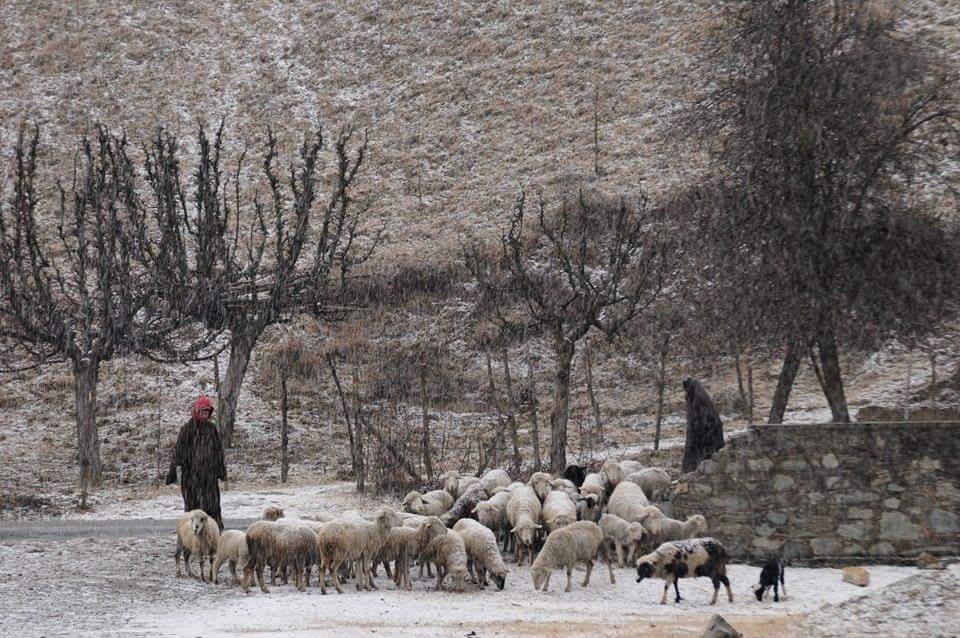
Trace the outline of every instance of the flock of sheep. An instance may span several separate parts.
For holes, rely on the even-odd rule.
[[[374,590],[377,567],[381,564],[398,588],[411,589],[410,570],[415,563],[430,578],[435,567],[438,590],[449,575],[461,592],[467,580],[483,589],[491,580],[502,590],[509,571],[503,557],[512,555],[518,566],[530,561],[534,589],[547,591],[553,570],[566,571],[566,592],[572,589],[572,571],[577,564],[587,569],[582,585],[588,585],[595,560],[606,561],[611,583],[616,583],[612,563],[636,566],[638,582],[649,577],[664,579],[663,604],[672,583],[679,603],[678,579],[685,577],[709,576],[714,586],[713,604],[722,583],[731,602],[733,598],[726,572],[727,553],[717,540],[701,537],[708,531],[704,517],[696,514],[683,521],[668,518],[649,501],[659,499],[671,483],[668,474],[660,468],[643,468],[638,462],[609,460],[598,473],[587,474],[582,467],[570,465],[562,478],[536,471],[526,483],[516,482],[502,469],[489,470],[482,478],[460,476],[455,470],[441,475],[444,489],[406,494],[402,513],[385,506],[375,516],[318,514],[306,519],[287,519],[278,507],[267,507],[262,518],[243,531],[231,530],[220,533],[217,524],[200,509],[183,514],[177,528],[176,575],[181,576],[180,557],[190,577],[190,555],[198,554],[201,580],[206,580],[204,557],[210,561],[209,580],[218,582],[221,565],[228,562],[235,582],[246,592],[255,576],[262,592],[269,593],[264,578],[265,567],[271,567],[271,585],[279,575],[285,583],[291,572],[295,586],[302,591],[309,586],[312,568],[319,567],[317,582],[325,595],[329,579],[340,594],[344,578],[355,578],[357,590]]]

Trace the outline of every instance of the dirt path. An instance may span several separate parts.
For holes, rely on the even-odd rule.
[[[0,522],[0,543],[19,540],[60,540],[74,538],[95,538],[100,539],[111,538],[134,537],[139,538],[170,535],[176,526],[176,519],[80,520],[59,519],[6,521]],[[225,529],[244,529],[256,519],[225,519]]]

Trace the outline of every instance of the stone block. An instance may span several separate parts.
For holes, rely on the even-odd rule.
[[[870,580],[868,570],[862,567],[845,567],[842,572],[842,577],[843,581],[857,586],[864,587],[868,585]]]
[[[929,525],[932,531],[938,534],[954,534],[958,532],[958,516],[953,512],[938,508],[935,508],[930,511],[929,518]]]
[[[816,556],[836,556],[840,554],[841,546],[841,542],[833,538],[814,538],[810,540],[810,545],[813,551]]]
[[[769,511],[766,515],[766,519],[775,525],[782,525],[786,523],[787,519],[787,515],[783,513],[775,511]]]
[[[768,471],[773,467],[773,463],[767,458],[760,458],[758,459],[751,459],[747,460],[747,465],[750,471],[757,472],[764,472]]]
[[[917,566],[919,569],[932,570],[943,570],[945,567],[941,560],[935,556],[927,552],[922,552],[917,558]]]
[[[839,462],[835,454],[829,453],[822,457],[821,462],[824,468],[829,469],[835,469],[839,467]]]
[[[869,534],[869,532],[862,523],[856,523],[852,524],[842,524],[837,527],[837,532],[838,536],[851,540],[866,540]]]
[[[868,551],[869,554],[875,556],[891,556],[895,554],[896,550],[894,546],[887,542],[881,542],[871,546]]]
[[[867,520],[871,520],[875,515],[875,511],[861,508],[851,507],[847,513],[848,517],[856,519]]]
[[[907,516],[900,512],[884,512],[880,520],[880,538],[891,540],[915,540],[920,537],[921,533],[920,527],[913,523]]]
[[[883,503],[886,508],[891,509],[895,509],[899,508],[900,504],[900,500],[897,498],[887,498]]]
[[[775,491],[783,491],[794,486],[795,482],[793,478],[787,475],[781,474],[774,475],[772,486]]]

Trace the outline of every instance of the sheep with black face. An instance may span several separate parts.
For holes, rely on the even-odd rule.
[[[783,561],[778,557],[774,557],[769,559],[763,564],[758,584],[754,588],[754,593],[758,601],[762,601],[764,595],[772,585],[774,592],[774,602],[780,602],[779,589],[782,589],[784,598],[786,598],[786,593],[784,579],[785,570]]]

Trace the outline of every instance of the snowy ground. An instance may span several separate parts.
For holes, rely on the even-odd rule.
[[[814,635],[951,635],[960,631],[960,606],[949,592],[960,590],[960,568],[934,573],[903,567],[871,566],[871,584],[864,589],[843,583],[839,570],[790,568],[787,574],[787,601],[758,603],[749,593],[758,568],[742,565],[729,566],[736,601],[731,604],[722,595],[714,608],[708,605],[711,589],[708,579],[682,581],[680,605],[658,605],[662,589],[655,580],[637,584],[631,570],[616,569],[617,584],[610,584],[605,568],[597,569],[589,586],[582,588],[577,574],[573,593],[563,593],[564,576],[556,572],[548,595],[533,591],[528,567],[512,568],[504,590],[434,592],[432,580],[414,580],[413,592],[397,591],[381,573],[379,592],[356,592],[350,584],[343,595],[321,596],[315,587],[303,595],[290,586],[278,585],[268,594],[244,594],[230,583],[226,567],[220,586],[174,577],[172,530],[170,535],[130,539],[121,536],[40,541],[0,541],[0,635],[232,635],[250,633],[427,636],[502,635],[613,635],[698,636],[714,613],[720,613],[747,636]],[[371,499],[358,500],[347,483],[316,486],[292,486],[284,489],[228,491],[224,496],[225,514],[231,518],[255,516],[265,504],[278,503],[291,515],[356,507],[367,512],[379,503]],[[179,512],[177,493],[170,489],[150,498],[121,500],[113,493],[87,519],[169,518]]]

